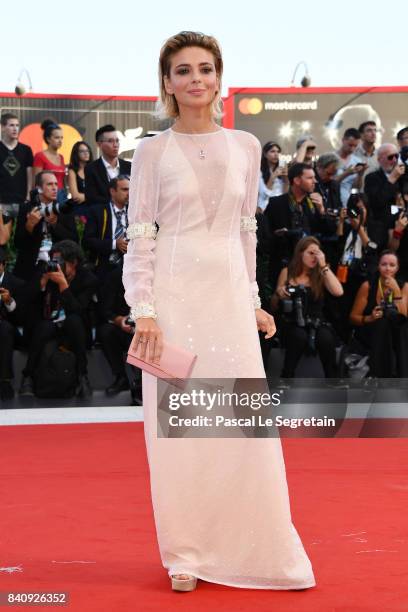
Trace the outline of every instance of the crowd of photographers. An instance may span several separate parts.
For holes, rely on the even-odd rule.
[[[316,144],[311,137],[300,139],[293,160],[287,164],[280,162],[281,147],[275,142],[268,142],[263,147],[259,187],[257,219],[258,225],[257,274],[263,307],[275,315],[280,343],[286,350],[282,378],[295,378],[297,366],[303,354],[319,354],[326,378],[337,378],[344,370],[344,363],[339,363],[338,356],[361,356],[360,374],[375,377],[408,377],[408,231],[408,127],[401,129],[396,136],[397,144],[389,143],[376,147],[377,130],[375,122],[368,121],[355,128],[345,130],[339,151],[318,154]],[[271,344],[261,340],[264,361],[267,366]]]
[[[326,378],[336,378],[339,373],[336,346],[352,347],[356,354],[367,354],[371,377],[408,376],[407,334],[408,276],[408,215],[408,126],[397,133],[397,144],[376,145],[376,125],[371,121],[345,131],[339,151],[318,155],[316,144],[310,136],[301,139],[290,164],[281,163],[279,143],[269,142],[263,147],[257,216],[258,227],[257,276],[263,308],[274,314],[278,328],[278,340],[285,351],[282,378],[296,377],[296,369],[303,353],[319,354]],[[27,358],[18,391],[25,396],[91,398],[92,388],[88,373],[88,350],[99,343],[112,372],[112,380],[105,390],[108,397],[130,389],[132,403],[141,403],[141,376],[138,370],[130,381],[125,366],[125,355],[134,332],[121,280],[123,255],[127,249],[126,237],[130,163],[119,158],[119,137],[113,124],[100,127],[95,136],[100,156],[93,161],[91,146],[83,141],[74,144],[68,166],[59,151],[63,141],[62,127],[50,119],[42,122],[45,149],[34,154],[28,146],[19,142],[19,118],[11,112],[1,115],[0,170],[0,399],[5,400],[14,397],[13,352],[16,347],[26,350]],[[261,339],[264,360],[266,367],[272,342]]]
[[[0,396],[2,400],[11,399],[15,393],[13,381],[13,352],[15,348],[25,349],[27,357],[19,387],[21,396],[90,398],[93,392],[88,373],[88,350],[99,343],[112,372],[112,380],[105,390],[109,397],[129,389],[132,404],[141,404],[141,372],[134,370],[130,381],[125,366],[125,355],[134,331],[121,280],[122,259],[127,247],[126,231],[129,188],[130,162],[119,159],[119,139],[114,125],[105,125],[96,131],[96,142],[101,156],[93,162],[90,145],[82,141],[74,145],[68,167],[58,151],[64,141],[61,127],[50,119],[42,123],[46,149],[34,155],[29,147],[19,142],[19,118],[11,112],[1,116],[0,170]]]

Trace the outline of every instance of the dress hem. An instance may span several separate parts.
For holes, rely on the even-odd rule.
[[[172,575],[181,574],[187,574],[193,576],[198,579],[211,583],[218,584],[225,586],[236,588],[264,590],[301,590],[315,587],[316,583],[315,581],[303,584],[304,585],[300,584],[296,586],[292,585],[284,586],[283,585],[269,586],[254,585],[254,586],[249,585],[235,584],[231,582],[218,580],[200,575],[194,572],[188,571],[184,571],[177,570],[175,571],[169,571],[168,574],[170,578]]]

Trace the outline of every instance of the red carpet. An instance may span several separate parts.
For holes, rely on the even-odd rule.
[[[0,427],[1,502],[0,591],[27,591],[70,592],[70,604],[64,608],[74,612],[132,612],[156,610],[187,612],[302,611],[342,612],[408,611],[408,559],[407,530],[408,487],[406,477],[408,465],[407,441],[403,439],[284,440],[284,446],[294,521],[312,561],[317,581],[317,588],[301,592],[257,591],[229,588],[201,582],[194,593],[172,593],[158,554],[149,495],[142,423]],[[21,567],[22,571],[6,572],[6,567]],[[59,609],[36,605],[35,610]]]

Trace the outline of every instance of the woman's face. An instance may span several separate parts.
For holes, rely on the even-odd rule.
[[[266,158],[270,164],[275,164],[279,163],[279,154],[280,152],[278,148],[274,146],[270,148],[266,154]]]
[[[317,255],[319,248],[317,244],[310,244],[307,248],[302,255],[302,262],[304,267],[308,269],[312,269],[316,266],[318,262]]]
[[[57,150],[62,147],[63,139],[63,133],[61,129],[54,129],[48,139],[48,144],[52,149]]]
[[[78,149],[78,155],[79,159],[81,162],[85,162],[89,161],[90,157],[90,153],[89,148],[85,145],[80,145]]]
[[[384,278],[391,277],[395,277],[397,272],[399,268],[397,259],[395,255],[391,254],[386,255],[382,256],[379,262],[379,271],[380,275]]]
[[[215,69],[214,58],[211,52],[199,47],[187,47],[174,54],[171,58],[170,77],[164,76],[165,89],[167,93],[176,97],[180,112],[184,106],[186,108],[199,109],[210,106],[219,88],[219,80]]]

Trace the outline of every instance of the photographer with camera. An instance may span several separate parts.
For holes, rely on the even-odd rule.
[[[64,240],[53,245],[48,262],[37,266],[35,277],[29,289],[30,307],[30,315],[26,323],[24,333],[29,342],[28,357],[20,389],[20,395],[34,395],[36,368],[47,343],[55,338],[76,355],[76,372],[78,380],[76,395],[88,399],[92,393],[87,374],[86,333],[86,324],[87,310],[97,286],[97,279],[91,272],[82,266],[83,254],[78,244],[70,240]],[[58,381],[54,382],[57,389],[59,384],[63,387],[64,381]]]
[[[49,260],[49,254],[54,243],[63,240],[72,240],[78,243],[78,238],[73,211],[72,201],[68,200],[63,203],[57,203],[58,184],[54,173],[47,170],[36,175],[35,188],[31,193],[31,199],[29,203],[22,204],[18,214],[15,237],[15,245],[17,249],[17,259],[14,271],[16,275],[25,280],[31,279],[37,263],[42,261],[45,265]]]
[[[283,368],[281,375],[284,378],[293,378],[298,363],[302,355],[307,351],[313,354],[317,352],[321,360],[326,378],[333,378],[337,376],[335,344],[335,336],[331,327],[324,318],[323,311],[325,299],[325,291],[334,296],[339,297],[343,294],[342,286],[327,264],[319,242],[316,238],[310,236],[301,239],[296,246],[294,255],[288,267],[283,269],[280,273],[275,294],[272,299],[272,311],[281,311],[278,320],[278,331],[286,349]]]
[[[12,385],[13,373],[13,369],[12,360],[15,343],[18,337],[17,325],[21,323],[21,308],[23,300],[23,292],[25,283],[7,271],[6,266],[7,258],[5,249],[0,246],[0,399],[4,401],[12,399],[14,395],[14,390]]]
[[[359,193],[358,189],[353,188],[347,202],[347,207],[341,210],[338,229],[337,277],[344,287],[344,294],[338,305],[334,322],[337,332],[345,342],[348,342],[350,333],[349,313],[354,302],[355,296],[362,282],[375,273],[378,261],[378,253],[377,244],[370,240],[366,226],[367,212],[364,204],[363,195]]]
[[[407,321],[408,283],[399,283],[396,278],[399,268],[398,256],[387,249],[381,253],[378,265],[378,271],[374,278],[363,283],[358,292],[350,316],[351,323],[356,326],[356,337],[370,352],[370,374],[374,377],[391,377],[393,373],[393,362],[392,355],[395,354],[396,360],[396,372],[398,377],[408,377],[408,326]]]
[[[322,196],[315,191],[315,172],[310,166],[304,163],[295,163],[288,169],[288,176],[290,187],[288,192],[276,197],[270,198],[269,203],[264,212],[272,242],[269,249],[269,281],[275,286],[277,278],[281,269],[287,266],[293,255],[297,243],[303,236],[328,233],[328,229],[332,230],[330,223],[328,228]]]
[[[391,228],[389,230],[389,235],[388,248],[397,254],[400,266],[399,271],[399,277],[405,281],[408,281],[408,232],[406,231],[408,226],[408,184],[407,184],[403,193],[399,194],[399,199],[397,200],[398,210],[393,220]]]
[[[141,370],[133,368],[137,376],[130,385],[126,372],[124,355],[127,353],[135,331],[135,323],[130,317],[130,309],[124,298],[124,287],[122,281],[122,266],[118,265],[107,276],[100,293],[101,309],[104,322],[98,329],[97,333],[105,356],[110,366],[115,379],[105,390],[106,396],[111,397],[125,390],[131,389],[132,405],[141,405]]]

